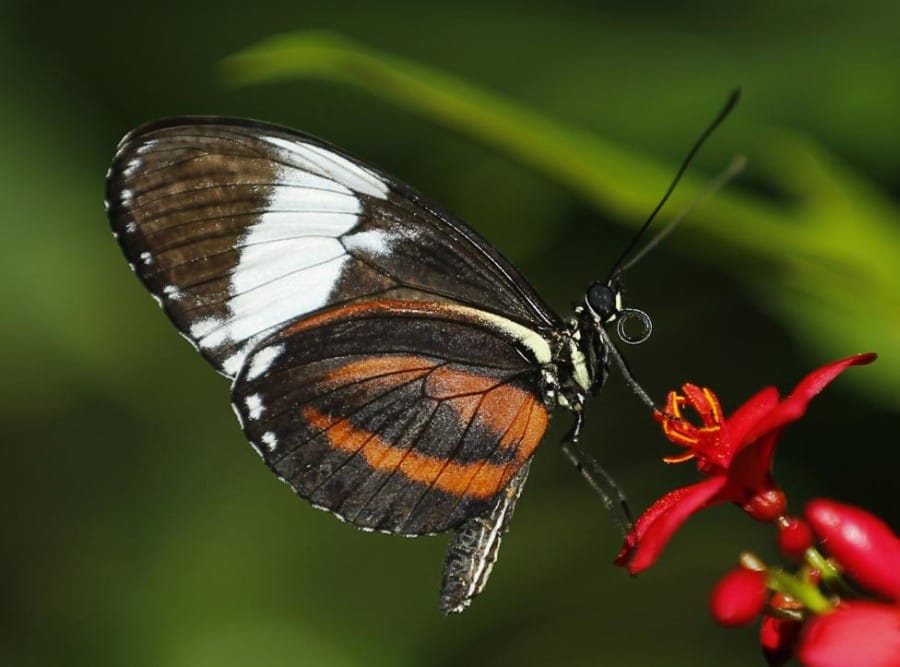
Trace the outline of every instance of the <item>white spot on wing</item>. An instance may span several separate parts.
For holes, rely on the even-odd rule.
[[[201,339],[213,331],[221,327],[224,323],[221,319],[214,317],[209,317],[194,321],[190,327],[190,335],[196,339]]]
[[[261,437],[262,441],[270,451],[274,451],[278,444],[276,436],[273,432],[265,432]]]
[[[259,418],[265,409],[259,394],[253,394],[246,397],[245,404],[250,418],[255,420]]]
[[[121,203],[126,204],[130,203],[133,197],[133,191],[130,189],[123,189],[120,193],[120,199]]]
[[[126,178],[130,177],[136,173],[140,168],[143,162],[143,160],[139,157],[135,157],[128,162],[122,173]]]
[[[158,141],[159,140],[149,140],[147,141],[136,149],[136,154],[141,155],[145,154],[154,148]],[[127,135],[125,139],[128,139]]]
[[[247,380],[253,380],[265,373],[275,360],[284,350],[284,345],[278,344],[264,348],[253,355],[246,377]]]
[[[167,285],[163,287],[163,294],[168,298],[173,301],[177,301],[184,297],[183,293],[179,290],[177,286],[173,285]]]
[[[125,227],[125,231],[129,233],[133,233],[137,230],[137,226],[135,222],[131,221],[127,223]]]
[[[245,349],[250,345],[248,342],[248,346],[231,355],[222,362],[222,366],[223,370],[227,376],[232,377],[236,376],[240,371],[246,356]]]
[[[375,255],[382,256],[389,254],[391,250],[392,243],[399,238],[399,235],[378,229],[372,229],[356,233],[343,238],[343,242],[345,247],[349,250],[361,250]]]
[[[144,265],[151,265],[153,262],[153,258],[150,252],[145,251],[140,254],[140,258]]]

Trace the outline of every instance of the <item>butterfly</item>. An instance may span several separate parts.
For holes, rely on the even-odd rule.
[[[443,613],[460,612],[483,589],[554,408],[560,407],[576,416],[575,444],[586,399],[604,384],[613,347],[604,328],[640,312],[624,308],[618,273],[591,285],[572,316],[563,320],[549,307],[511,263],[469,226],[448,214],[406,184],[314,137],[264,122],[216,117],[187,117],[151,122],[127,134],[118,146],[106,183],[106,209],[114,234],[131,267],[180,332],[218,372],[231,380],[231,402],[245,435],[267,466],[300,497],[360,528],[410,536],[452,532],[442,576],[440,606]],[[570,455],[580,463],[585,455],[575,448]]]

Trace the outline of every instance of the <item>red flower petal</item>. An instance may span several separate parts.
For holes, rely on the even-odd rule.
[[[660,498],[645,512],[640,516],[615,560],[615,564],[625,566],[633,575],[652,565],[674,533],[690,515],[703,507],[724,487],[726,480],[724,476],[716,476],[693,485],[677,489]]]
[[[816,617],[808,623],[801,637],[797,652],[797,659],[807,667],[900,667],[900,607],[868,602],[852,602],[837,608],[834,612]]]
[[[780,431],[772,431],[756,441],[753,446],[740,450],[730,463],[727,472],[727,487],[722,493],[722,498],[736,503],[757,520],[770,521],[783,514],[786,509],[786,500],[771,475],[772,459]]]
[[[710,600],[711,611],[716,622],[727,627],[736,627],[744,625],[755,619],[761,612],[768,596],[765,572],[739,567],[732,570],[722,577],[713,589]]]
[[[810,401],[832,381],[850,366],[868,364],[875,360],[877,355],[873,353],[867,353],[853,356],[824,366],[814,371],[801,380],[793,391],[753,427],[746,435],[747,440],[754,440],[767,432],[781,427],[802,417]]]
[[[877,517],[860,508],[825,499],[816,499],[807,504],[806,515],[815,532],[824,542],[830,554],[834,557],[853,579],[872,591],[900,602],[900,542],[889,526]]]
[[[779,393],[775,387],[766,387],[746,401],[726,420],[727,426],[727,436],[730,441],[736,444],[741,443],[748,443],[747,434],[757,423],[778,405]]]

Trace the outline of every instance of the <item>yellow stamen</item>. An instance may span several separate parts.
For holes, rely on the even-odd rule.
[[[721,408],[715,395],[707,388],[703,388],[703,393],[707,400],[713,414],[713,417],[716,424],[721,424],[722,422]]]
[[[695,454],[692,452],[688,452],[681,455],[673,456],[663,457],[663,462],[670,464],[676,464],[685,462],[695,458]]]
[[[673,392],[670,395],[671,411],[674,417],[678,419],[682,418],[681,408],[685,401],[685,397],[679,395]]]
[[[681,395],[672,390],[667,397],[666,412],[657,414],[657,418],[661,422],[664,435],[674,444],[686,447],[690,450],[682,454],[664,457],[663,461],[668,464],[682,463],[697,458],[696,450],[701,441],[713,444],[706,439],[711,436],[715,438],[717,433],[722,429],[723,417],[718,399],[710,389],[686,385],[690,390],[691,401],[687,394]],[[704,424],[698,427],[683,417],[683,407],[690,405],[698,411]],[[700,404],[700,398],[697,394],[698,390],[702,394],[704,405],[695,405],[694,398]]]
[[[689,436],[682,431],[677,429],[677,424],[673,425],[671,420],[665,420],[663,423],[663,431],[667,438],[674,443],[689,446],[697,444],[699,440],[697,438]]]

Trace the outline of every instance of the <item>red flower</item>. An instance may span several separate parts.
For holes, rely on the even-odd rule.
[[[689,384],[683,386],[684,396],[670,391],[664,412],[655,414],[669,440],[688,449],[685,455],[664,459],[672,463],[695,459],[698,470],[709,478],[696,484],[674,490],[656,501],[637,521],[627,537],[615,563],[626,566],[633,575],[652,565],[676,530],[693,512],[725,502],[735,502],[757,519],[774,520],[785,512],[784,496],[769,474],[775,446],[783,428],[803,416],[811,399],[849,366],[867,364],[875,359],[875,354],[863,354],[832,363],[811,373],[799,383],[792,393],[781,401],[775,387],[765,388],[751,398],[726,419],[716,397],[710,390]],[[697,427],[682,415],[684,406],[692,407],[703,425]]]
[[[860,508],[825,499],[818,499],[810,502],[806,508],[806,515],[814,530],[830,553],[850,576],[863,586],[895,601],[900,603],[900,541],[887,524],[877,517]]]
[[[774,616],[764,616],[760,628],[760,640],[763,653],[768,665],[775,667],[782,665],[792,658],[803,626],[802,622]],[[774,608],[789,609],[797,609],[801,606],[794,603],[783,595],[777,593],[771,598],[770,603]]]
[[[796,654],[797,659],[807,667],[900,667],[900,607],[878,603],[857,601],[843,604],[831,613],[815,617],[809,621],[803,631]]]
[[[766,572],[748,569],[744,567],[737,567],[722,577],[712,591],[710,599],[711,613],[718,624],[728,627],[737,627],[752,622],[762,611],[769,594],[766,584]]]

